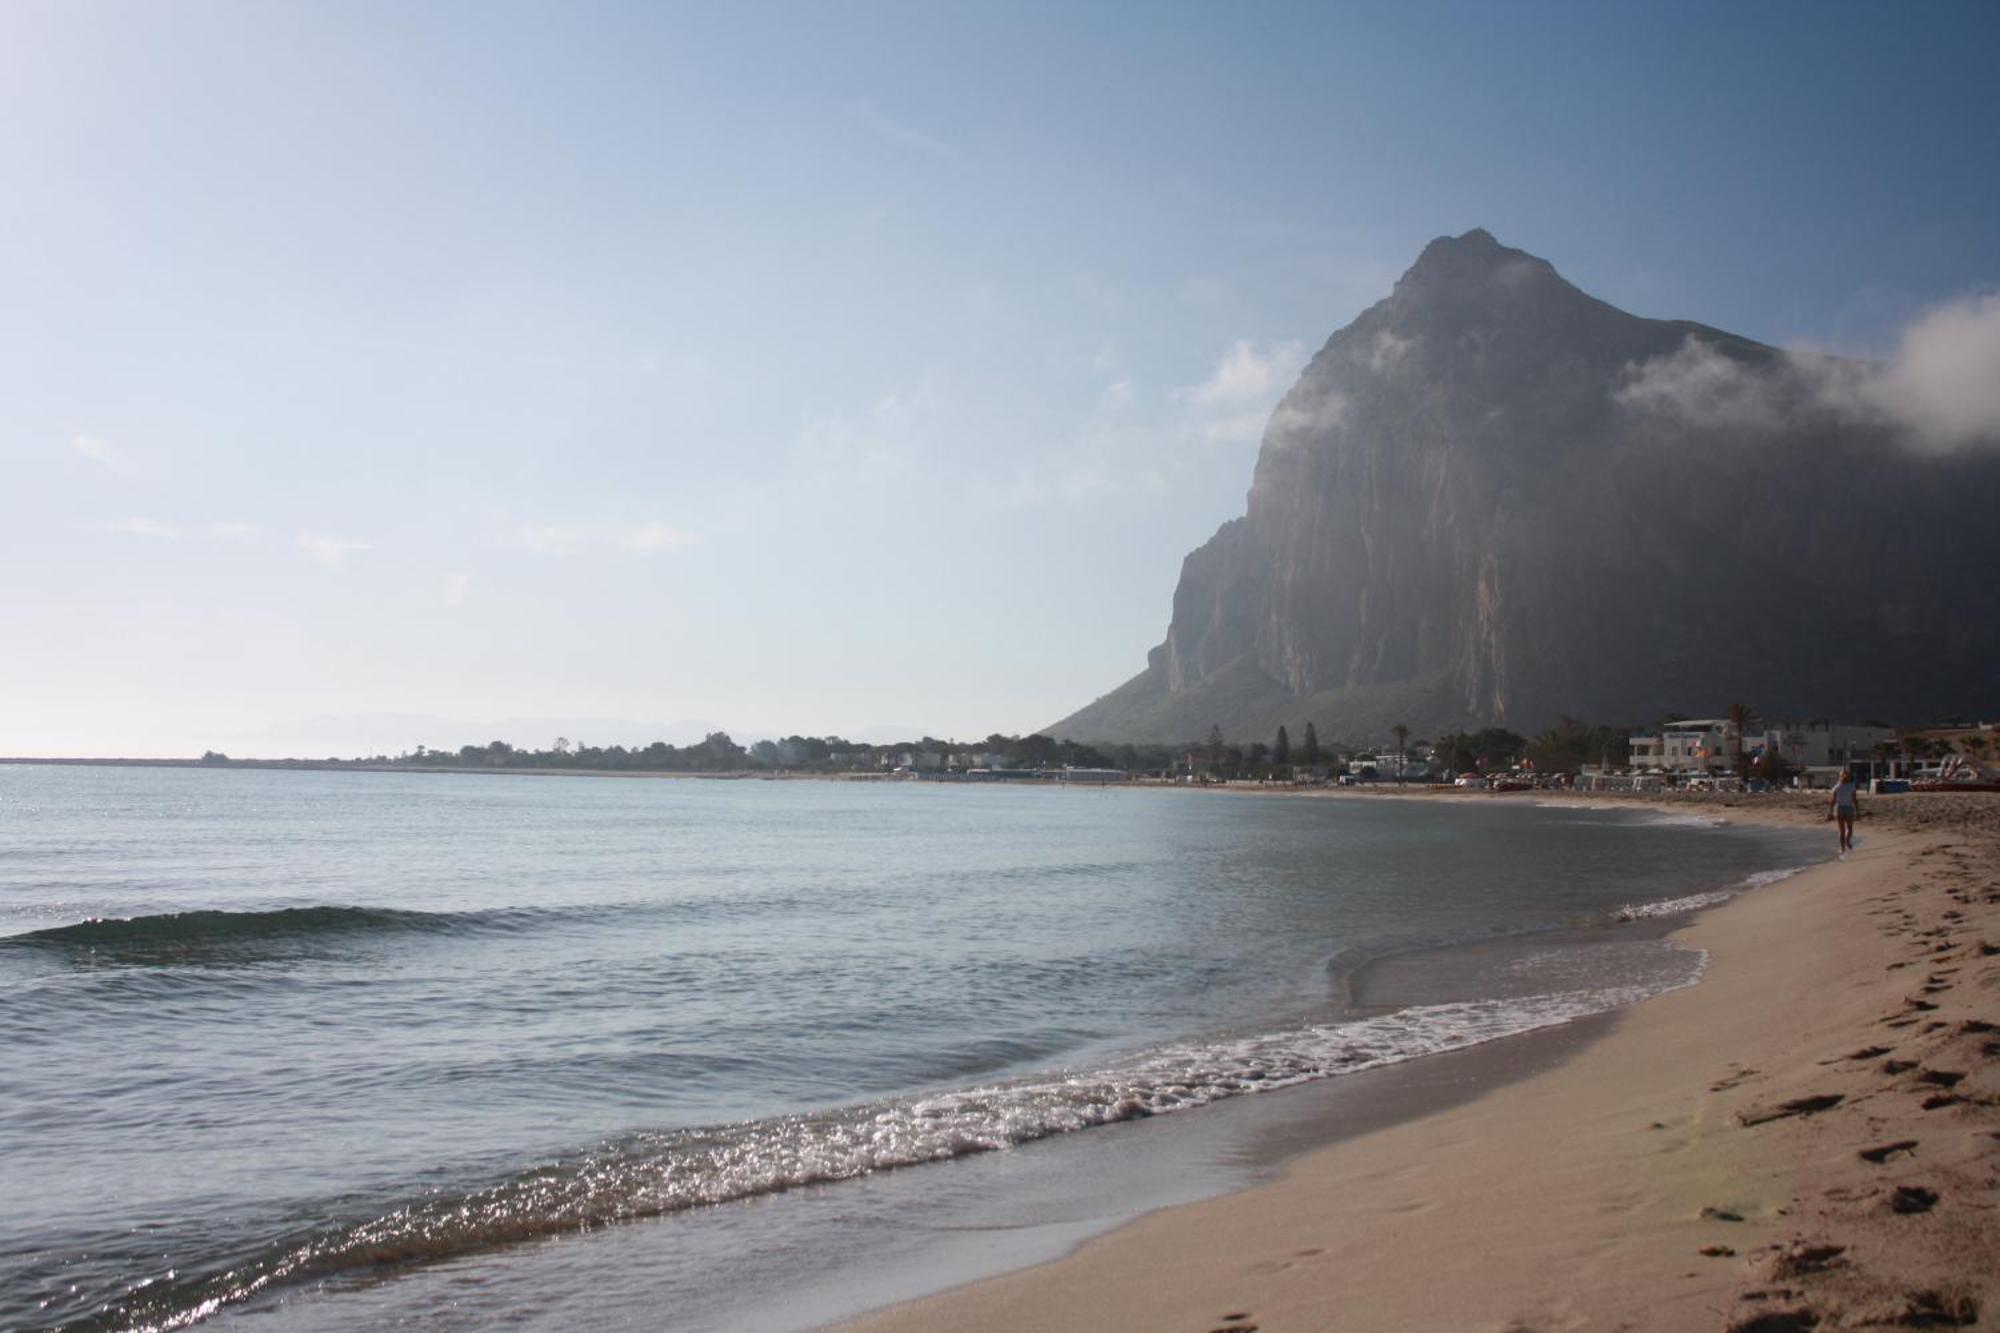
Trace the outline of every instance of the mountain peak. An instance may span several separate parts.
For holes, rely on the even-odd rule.
[[[1503,245],[1484,228],[1474,228],[1458,236],[1441,236],[1429,242],[1404,277],[1404,282],[1413,279],[1456,283],[1488,277],[1521,264],[1554,273],[1547,262],[1520,250]]]
[[[1484,228],[1475,228],[1457,236],[1440,236],[1427,244],[1415,262],[1395,284],[1394,297],[1407,318],[1418,311],[1517,310],[1546,303],[1586,299],[1544,259],[1501,243]]]

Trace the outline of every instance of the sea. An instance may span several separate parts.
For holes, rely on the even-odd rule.
[[[1508,797],[1466,802],[1339,799],[1150,788],[0,765],[0,1329],[144,1330],[243,1325],[253,1330],[806,1328],[998,1269],[1039,1260],[1146,1209],[1244,1185],[1272,1168],[1254,1144],[1289,1122],[1290,1143],[1362,1122],[1384,1075],[1502,1039],[1576,1023],[1698,981],[1704,957],[1666,938],[1684,914],[1822,860],[1832,839],[1631,808]]]

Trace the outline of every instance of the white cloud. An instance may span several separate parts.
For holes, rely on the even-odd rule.
[[[1296,379],[1307,359],[1304,345],[1297,341],[1280,342],[1261,352],[1251,341],[1239,340],[1225,353],[1209,377],[1200,384],[1177,391],[1176,397],[1199,409],[1212,409],[1247,403],[1263,403],[1266,407]]]
[[[219,521],[206,524],[207,535],[217,540],[240,542],[257,541],[262,534],[256,525],[241,521]]]
[[[1987,293],[1953,301],[1929,310],[1905,329],[1896,352],[1871,392],[1881,411],[1909,425],[1921,438],[1948,447],[1979,441],[2000,442],[2000,293]]]
[[[699,535],[682,531],[656,521],[646,524],[626,536],[622,543],[624,549],[636,553],[644,554],[679,548],[700,542]]]
[[[1266,437],[1274,447],[1287,448],[1313,440],[1338,427],[1345,418],[1349,407],[1348,399],[1339,393],[1328,391],[1309,401],[1294,395],[1280,402],[1272,414]]]
[[[1781,429],[1804,417],[1832,418],[1892,429],[1914,447],[1940,451],[2000,442],[2000,292],[1957,299],[1924,312],[1903,331],[1893,354],[1883,362],[1847,360],[1802,350],[1784,353],[1769,368],[1750,367],[1692,336],[1675,352],[1627,368],[1627,380],[1615,396],[1629,406],[1710,427],[1766,430]]]
[[[170,540],[180,538],[181,532],[176,528],[146,516],[110,521],[102,525],[105,531],[123,534]]]
[[[601,522],[523,523],[516,534],[521,544],[530,550],[545,554],[566,555],[585,549],[607,549],[645,555],[681,548],[700,542],[701,536],[658,521],[634,524]]]
[[[1224,354],[1208,378],[1199,384],[1176,390],[1172,397],[1187,409],[1181,430],[1209,447],[1256,442],[1262,435],[1278,400],[1297,379],[1308,359],[1304,344],[1290,340],[1261,349],[1249,340],[1238,340]]]
[[[1767,430],[1781,426],[1787,415],[1786,397],[1780,379],[1748,370],[1742,363],[1718,350],[1712,343],[1690,336],[1675,352],[1627,367],[1626,382],[1613,393],[1616,401],[1645,413],[1668,416],[1705,428]]]
[[[309,532],[300,532],[297,536],[297,544],[308,556],[324,566],[334,568],[341,566],[348,554],[371,549],[371,544],[357,540]]]
[[[126,465],[126,459],[122,453],[107,442],[85,433],[76,433],[69,441],[70,448],[81,456],[115,471],[123,471]]]
[[[442,591],[442,600],[445,605],[455,607],[464,605],[470,583],[470,576],[462,572],[452,572],[445,574]]]

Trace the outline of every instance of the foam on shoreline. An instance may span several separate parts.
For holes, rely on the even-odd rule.
[[[1639,905],[1655,918],[1713,906],[1672,938],[1710,954],[1705,981],[1625,1012],[1612,1032],[1553,1068],[1454,1108],[1309,1153],[1274,1184],[1147,1216],[1052,1263],[877,1313],[858,1325],[875,1333],[934,1328],[991,1329],[1253,1323],[1270,1333],[1322,1327],[1331,1309],[1354,1327],[1714,1327],[1736,1301],[1744,1319],[1799,1305],[1801,1322],[1919,1323],[1975,1309],[1997,1277],[1972,1256],[1994,1252],[1990,1155],[1995,1136],[1954,1134],[1954,1115],[1992,1127],[2000,1097],[1938,1093],[1919,1062],[1957,1070],[1982,1059],[1992,1084],[1990,1022],[1929,1012],[1955,994],[1958,1010],[1981,1003],[1968,961],[1987,987],[2000,979],[1989,934],[2000,926],[2000,875],[1979,900],[1936,872],[1968,882],[1983,853],[1961,853],[1926,812],[1913,811],[1915,832],[1884,832],[1848,860],[1766,878],[1775,892]],[[1880,1203],[1882,1180],[1918,1174],[1935,1182],[1914,1195],[1923,1225]],[[1802,1230],[1859,1259],[1804,1267],[1789,1258]],[[1912,1169],[1883,1174],[1891,1124],[1925,1144]],[[1915,1058],[1890,1070],[1869,1060],[1907,1045]],[[1911,980],[1933,995],[1911,1016]]]

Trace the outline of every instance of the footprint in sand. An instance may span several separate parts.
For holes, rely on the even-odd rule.
[[[1835,1244],[1797,1245],[1782,1251],[1770,1262],[1770,1275],[1773,1279],[1782,1280],[1823,1272],[1833,1268],[1846,1266],[1846,1246]]]
[[[1724,1333],[1806,1333],[1817,1328],[1821,1321],[1819,1315],[1809,1308],[1802,1307],[1795,1309],[1761,1311],[1729,1323]]]
[[[1901,1185],[1896,1187],[1889,1200],[1890,1211],[1900,1215],[1911,1215],[1930,1211],[1939,1201],[1941,1197],[1937,1191],[1925,1187],[1912,1185]]]
[[[1738,1110],[1735,1114],[1740,1125],[1749,1127],[1792,1116],[1808,1116],[1832,1109],[1845,1101],[1845,1094],[1820,1094],[1792,1099],[1772,1105]]]
[[[1891,1157],[1900,1153],[1913,1154],[1920,1141],[1912,1139],[1907,1139],[1881,1145],[1871,1148],[1861,1150],[1857,1153],[1863,1160],[1881,1165]]]

